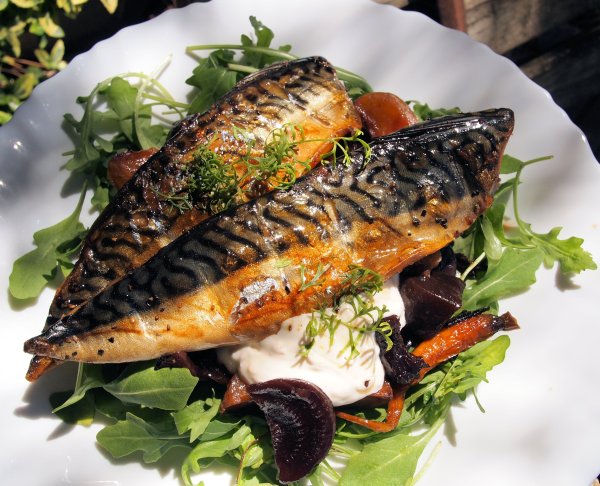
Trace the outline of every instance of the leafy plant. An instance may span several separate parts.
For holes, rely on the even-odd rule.
[[[505,154],[502,160],[501,174],[513,176],[503,182],[495,195],[494,203],[461,238],[457,239],[454,245],[455,250],[464,254],[474,264],[461,276],[466,283],[466,287],[463,298],[463,307],[468,310],[489,306],[493,310],[497,310],[499,299],[524,291],[536,282],[536,273],[543,263],[548,269],[557,263],[560,272],[565,275],[575,274],[587,270],[596,270],[597,266],[590,253],[582,248],[583,239],[575,237],[558,239],[561,227],[552,228],[548,233],[537,233],[520,216],[518,199],[523,169],[530,165],[551,159],[551,157],[541,157],[526,162]],[[508,222],[507,204],[512,197],[514,222]],[[476,264],[484,260],[488,263],[485,272],[475,272]]]
[[[65,33],[60,24],[62,19],[69,18],[73,19],[79,14],[88,0],[0,0],[0,125],[7,123],[19,105],[29,97],[34,87],[42,81],[50,77],[67,65],[64,59],[65,45],[63,40]],[[32,52],[35,59],[23,58],[23,40],[27,35],[36,41]],[[114,13],[118,5],[118,0],[99,0],[110,14]]]

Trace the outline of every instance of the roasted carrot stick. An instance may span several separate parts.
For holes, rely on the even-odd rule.
[[[382,422],[366,419],[340,411],[335,412],[338,417],[348,421],[365,427],[380,433],[389,432],[395,429],[398,425],[404,404],[405,394],[410,385],[405,385],[395,390],[392,398],[388,403],[386,420]]]
[[[409,387],[420,382],[426,373],[438,365],[448,360],[478,343],[487,339],[499,331],[506,331],[518,329],[517,321],[509,312],[499,316],[494,316],[490,314],[478,314],[457,322],[453,325],[444,329],[432,338],[421,343],[413,350],[412,354],[423,359],[428,366],[420,371],[419,377],[410,384],[402,386],[395,390],[393,397],[388,404],[387,416],[384,422],[369,420],[343,412],[336,412],[337,416],[343,419],[370,429],[377,432],[388,432],[393,430],[398,426],[404,403],[405,395]]]
[[[419,344],[411,353],[423,359],[428,366],[420,371],[420,376],[414,383],[418,383],[431,369],[464,351],[476,344],[487,339],[499,331],[506,331],[518,329],[517,320],[508,312],[500,316],[496,316],[489,314],[480,314],[466,318],[449,327],[445,328],[432,338]]]

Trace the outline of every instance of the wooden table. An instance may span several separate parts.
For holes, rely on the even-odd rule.
[[[464,31],[477,41],[487,44],[496,52],[507,57],[516,63],[529,78],[550,92],[554,100],[585,133],[597,159],[600,160],[600,70],[600,0],[375,0],[381,3],[392,4],[401,8],[420,12],[449,27]]]

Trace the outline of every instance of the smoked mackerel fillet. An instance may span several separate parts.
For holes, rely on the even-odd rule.
[[[154,257],[25,344],[25,352],[58,359],[91,362],[116,362],[144,360],[179,351],[189,351],[238,343],[275,333],[283,320],[330,303],[341,288],[350,265],[361,265],[388,277],[455,240],[490,205],[499,182],[500,159],[513,128],[513,113],[506,108],[475,113],[449,116],[419,124],[371,142],[372,156],[366,161],[362,147],[353,150],[349,167],[340,162],[320,166],[298,180],[289,190],[273,192],[209,218],[159,251]],[[310,280],[320,266],[327,269],[316,284],[302,290],[303,278]]]
[[[204,113],[190,116],[178,124],[171,132],[165,145],[121,188],[112,202],[101,214],[90,229],[75,267],[58,290],[50,307],[44,330],[135,268],[143,264],[161,248],[210,215],[200,204],[180,212],[174,209],[167,196],[178,193],[186,184],[186,165],[198,162],[197,149],[208,147],[239,172],[244,168],[235,164],[243,154],[263,155],[265,145],[274,131],[291,126],[301,129],[307,141],[297,147],[296,159],[314,167],[331,148],[330,139],[352,133],[361,127],[361,121],[343,85],[329,62],[319,56],[272,65],[245,78]],[[27,376],[28,380],[34,380],[55,363],[51,360],[33,357]],[[271,189],[268,184],[262,184],[245,193],[244,202]],[[306,170],[306,165],[300,164],[296,168],[298,175]],[[250,147],[243,134],[253,137]]]

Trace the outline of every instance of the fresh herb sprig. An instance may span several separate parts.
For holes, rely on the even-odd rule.
[[[357,295],[363,293],[374,295],[383,289],[384,280],[382,275],[368,268],[355,264],[351,264],[348,269],[342,282],[342,289],[340,292],[340,296],[351,295]]]
[[[348,329],[348,338],[346,343],[339,353],[340,357],[345,355],[348,362],[360,356],[358,348],[359,342],[366,334],[377,332],[384,338],[388,351],[392,346],[391,336],[392,330],[390,324],[383,319],[387,310],[386,306],[380,307],[373,303],[373,296],[383,288],[383,277],[373,270],[351,264],[343,280],[342,288],[334,300],[333,307],[324,306],[320,309],[313,312],[307,324],[300,348],[300,355],[307,358],[318,337],[329,335],[330,347],[333,343],[334,335],[340,327]],[[329,267],[320,265],[311,280],[306,280],[305,271],[301,266],[301,278],[302,284],[300,291],[323,282],[319,280]],[[351,311],[350,317],[340,311],[343,306],[347,306]]]
[[[322,285],[324,278],[322,278],[332,265],[319,263],[313,275],[309,278],[307,274],[306,266],[302,264],[299,267],[301,284],[300,282],[299,292],[303,292],[312,287]]]
[[[233,157],[226,159],[209,148],[212,142],[199,145],[192,155],[192,160],[182,168],[183,185],[167,194],[157,193],[159,197],[181,212],[197,207],[214,214],[241,203],[267,190],[286,190],[293,186],[298,178],[308,172],[311,167],[310,161],[300,159],[297,154],[302,144],[319,142],[331,144],[332,149],[321,157],[323,164],[338,164],[348,165],[352,162],[350,144],[354,142],[364,148],[364,160],[368,161],[371,156],[371,148],[361,137],[363,133],[357,130],[352,136],[344,136],[321,139],[305,138],[303,127],[293,124],[286,124],[271,131],[267,137],[262,151],[258,150],[256,138],[240,129],[233,131],[239,146],[238,153]]]

